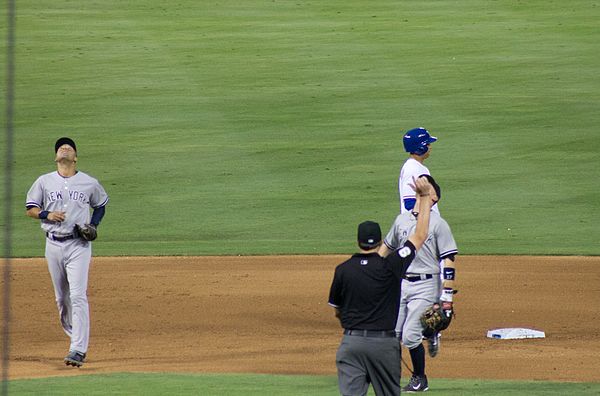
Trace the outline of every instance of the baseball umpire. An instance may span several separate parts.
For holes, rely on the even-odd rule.
[[[402,278],[400,306],[397,318],[396,330],[401,336],[402,344],[409,349],[414,372],[409,383],[402,390],[406,392],[428,391],[428,382],[425,373],[425,350],[422,344],[424,327],[421,322],[421,318],[427,309],[440,302],[447,315],[452,315],[452,305],[454,290],[455,267],[454,262],[458,250],[450,228],[445,220],[435,211],[431,209],[429,231],[429,235]],[[397,216],[378,253],[385,257],[400,246],[402,246],[418,224],[420,217],[430,211],[429,206],[424,206],[419,199],[411,211]],[[430,199],[432,204],[438,202],[441,196],[441,188],[430,175],[421,175],[418,180],[428,179],[434,190]],[[438,353],[439,343],[438,334],[428,334],[430,356],[434,357]],[[443,264],[442,278],[440,276],[440,260]]]
[[[425,212],[416,222],[414,232],[385,259],[376,253],[381,244],[381,231],[378,223],[368,221],[360,224],[358,228],[358,244],[361,251],[336,267],[329,297],[329,305],[335,308],[336,315],[344,329],[342,341],[336,355],[336,362],[340,392],[344,395],[366,395],[371,383],[376,395],[392,395],[397,396],[400,392],[400,346],[394,329],[397,320],[401,282],[406,270],[427,237],[432,189],[426,178],[415,180],[419,203]]]
[[[409,158],[406,160],[401,169],[398,182],[398,187],[401,213],[409,212],[414,206],[416,201],[414,189],[411,186],[412,181],[420,175],[425,174],[430,175],[429,169],[424,165],[424,161],[429,158],[431,151],[431,144],[438,140],[430,134],[425,128],[418,127],[410,130],[405,133],[403,137],[403,145],[406,152],[409,153]],[[437,205],[434,205],[434,210],[438,211]]]
[[[91,241],[97,238],[96,230],[105,213],[105,207],[109,199],[104,189],[98,181],[85,173],[77,170],[77,149],[74,141],[67,137],[62,137],[55,142],[55,159],[57,171],[42,175],[33,184],[27,194],[26,203],[26,214],[30,217],[41,220],[41,227],[46,235],[45,255],[53,285],[61,324],[65,332],[70,338],[69,354],[64,359],[67,366],[81,367],[85,360],[88,347],[90,326],[89,321],[89,308],[87,296],[88,275],[92,252]],[[93,212],[90,217],[91,208]]]

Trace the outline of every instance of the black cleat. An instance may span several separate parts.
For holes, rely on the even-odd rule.
[[[428,383],[426,375],[420,376],[414,376],[414,374],[411,378],[409,383],[403,388],[402,387],[402,392],[409,393],[424,392],[428,390]]]
[[[68,366],[81,367],[85,361],[86,355],[85,353],[75,352],[77,351],[71,351],[64,360],[65,364]]]

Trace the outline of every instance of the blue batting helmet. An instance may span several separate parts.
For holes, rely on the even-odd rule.
[[[413,154],[424,155],[428,150],[427,144],[428,145],[438,140],[437,138],[430,135],[428,131],[424,128],[419,127],[412,129],[405,133],[403,140],[403,144],[406,152]]]

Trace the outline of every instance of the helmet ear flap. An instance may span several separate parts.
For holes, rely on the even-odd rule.
[[[425,154],[428,150],[428,148],[427,144],[423,143],[421,145],[420,143],[416,149],[415,148],[414,154],[416,154],[420,156]]]

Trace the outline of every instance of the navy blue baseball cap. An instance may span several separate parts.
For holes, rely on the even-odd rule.
[[[77,151],[75,143],[71,138],[66,137],[62,137],[58,139],[55,144],[55,153],[57,153],[58,149],[63,145],[65,144],[69,145],[73,148],[75,152]]]
[[[365,250],[369,250],[374,248],[378,246],[381,241],[381,230],[379,224],[375,222],[371,221],[366,221],[358,225],[358,246]]]

